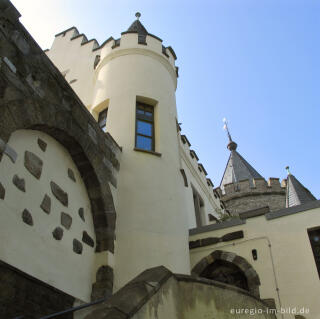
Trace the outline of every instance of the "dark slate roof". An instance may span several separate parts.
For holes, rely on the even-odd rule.
[[[232,149],[230,155],[220,186],[223,189],[226,184],[238,182],[244,180],[249,179],[251,185],[253,185],[253,178],[263,178],[241,155],[234,149]]]
[[[142,24],[139,20],[135,20],[128,29],[127,32],[136,32],[140,35],[148,35],[148,33],[144,26]]]
[[[296,179],[294,175],[290,174],[288,174],[287,182],[286,201],[286,208],[304,204],[310,201],[312,201],[316,200],[316,199],[310,191],[306,188]]]

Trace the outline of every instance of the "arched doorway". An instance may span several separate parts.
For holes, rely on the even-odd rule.
[[[233,253],[220,250],[215,250],[209,255],[200,260],[194,267],[191,274],[232,285],[248,291],[253,295],[259,298],[260,296],[259,290],[260,280],[256,271],[246,259]]]

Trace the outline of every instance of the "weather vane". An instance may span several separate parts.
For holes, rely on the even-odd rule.
[[[135,15],[135,16],[137,19],[138,21],[141,16],[141,13],[139,12],[138,11]]]
[[[226,118],[223,118],[223,122],[224,124],[223,129],[227,132],[230,143],[232,140],[229,130],[228,126],[228,122]]]

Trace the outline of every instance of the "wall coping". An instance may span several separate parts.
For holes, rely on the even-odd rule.
[[[264,207],[248,211],[241,213],[240,218],[215,224],[208,225],[196,228],[190,229],[189,232],[189,236],[216,230],[233,227],[239,225],[246,224],[246,219],[250,218],[259,217],[264,215],[267,221],[274,219],[283,217],[291,215],[298,213],[302,213],[312,209],[320,207],[320,200],[315,200],[304,204],[288,208],[283,209],[273,212],[266,213],[268,207]]]
[[[227,221],[215,224],[212,224],[195,228],[189,230],[189,235],[193,235],[210,231],[215,230],[227,228],[239,225],[242,225],[246,223],[246,221],[238,218],[236,218],[229,221]]]
[[[99,317],[114,319],[130,318],[142,308],[160,289],[168,280],[172,278],[178,282],[195,283],[231,290],[250,297],[258,301],[263,305],[267,307],[266,303],[249,292],[240,288],[223,283],[192,275],[176,274],[173,273],[163,266],[158,266],[144,271],[128,283],[106,301],[98,305],[92,306],[91,311],[85,318],[86,319],[101,318]]]
[[[267,220],[270,220],[278,218],[283,217],[294,214],[302,212],[316,208],[320,207],[320,200],[314,200],[316,201],[311,201],[307,203],[300,205],[295,206],[283,209],[273,212],[267,213],[265,216]]]

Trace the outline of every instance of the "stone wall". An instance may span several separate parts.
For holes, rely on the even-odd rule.
[[[1,318],[14,318],[18,316],[23,316],[23,319],[34,319],[73,307],[74,298],[39,281],[20,272],[4,263],[0,262],[0,280],[1,284],[0,295],[0,312]],[[61,319],[73,319],[72,314],[61,316]]]
[[[238,214],[246,211],[268,206],[272,212],[285,208],[285,200],[286,188],[283,182],[281,186],[278,178],[269,178],[268,182],[262,178],[260,179],[253,179],[253,185],[250,184],[249,180],[244,180],[237,183],[232,183],[224,185],[224,192],[219,188],[215,188],[227,210],[233,215],[238,215]]]
[[[71,254],[80,255],[82,241],[99,256],[92,279],[96,282],[93,287],[92,299],[111,294],[113,282],[113,259],[115,235],[116,212],[110,187],[117,188],[117,173],[120,167],[121,149],[109,135],[104,133],[60,73],[25,29],[19,21],[20,14],[8,0],[0,0],[0,160],[15,162],[19,155],[27,174],[35,180],[42,179],[41,166],[44,171],[46,163],[38,154],[36,158],[26,147],[26,154],[19,154],[7,143],[17,130],[36,130],[46,134],[62,145],[68,152],[77,169],[86,189],[91,207],[94,235],[83,229],[89,235],[71,242]],[[70,204],[67,195],[68,189],[53,180],[49,187],[47,197],[43,196],[43,201],[37,204],[44,218],[50,216],[49,200],[59,202],[64,207]],[[13,295],[20,304],[12,304],[9,294],[5,302],[3,298],[1,303],[13,306],[12,310],[24,307],[29,299],[28,293],[35,293],[36,287],[29,286],[27,294],[23,292],[25,287],[22,277],[18,277]],[[65,215],[61,215],[61,229],[53,230],[49,227],[52,239],[58,244],[62,228],[67,235],[71,220]],[[35,213],[27,209],[20,212],[21,222],[25,227],[36,227]],[[21,194],[29,192],[28,183],[16,173],[10,182]],[[3,180],[9,176],[5,173],[0,176],[0,201],[7,206],[10,194]],[[70,184],[77,178],[76,170],[65,172]],[[98,269],[102,267],[108,267],[108,276],[100,276]],[[38,314],[38,307],[30,302],[29,313]],[[86,212],[77,209],[74,213],[80,221]],[[46,147],[45,143],[39,142],[39,152],[44,152]],[[1,230],[1,243],[5,243],[7,239]],[[7,288],[1,280],[0,285],[0,292]],[[42,279],[38,284],[42,287],[48,287]],[[66,307],[59,303],[56,310],[62,310]],[[48,312],[52,311],[52,305],[47,305]],[[17,229],[10,229],[10,233],[15,233]],[[24,241],[18,235],[16,241]],[[29,261],[34,257],[30,251]],[[35,245],[30,245],[31,249],[36,249]],[[61,258],[55,262],[63,262]],[[24,268],[22,264],[16,268]],[[36,257],[33,264],[36,265]]]
[[[100,319],[104,318],[113,319],[123,319],[127,318],[142,319],[195,319],[193,318],[202,319],[212,318],[227,319],[236,318],[240,319],[253,318],[253,314],[235,312],[240,309],[259,312],[254,314],[254,318],[272,319],[276,317],[272,314],[266,314],[267,306],[262,301],[243,290],[229,285],[201,278],[184,275],[177,275],[173,274],[163,266],[147,269],[121,289],[107,301],[100,305],[93,307],[85,319]]]

